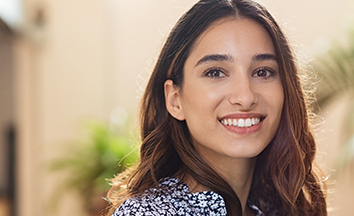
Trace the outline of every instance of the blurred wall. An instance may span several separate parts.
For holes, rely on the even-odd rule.
[[[64,0],[57,1],[41,0],[23,0],[25,22],[16,42],[17,61],[16,66],[16,121],[19,132],[18,155],[18,191],[19,201],[18,210],[20,216],[33,216],[56,215],[47,209],[48,201],[54,190],[61,182],[62,177],[57,175],[48,175],[44,168],[48,161],[60,155],[62,145],[80,136],[79,124],[83,119],[92,118],[109,120],[110,112],[116,107],[123,107],[133,116],[141,94],[159,50],[168,32],[181,14],[196,1],[192,0]],[[345,23],[353,17],[353,0],[330,1],[326,0],[264,0],[264,2],[287,30],[302,57],[309,59],[316,52],[328,44],[328,38],[336,38],[340,41],[345,41]],[[83,215],[76,197],[73,195],[65,197],[60,206],[57,215]],[[350,215],[339,212],[339,215]],[[342,206],[343,213],[346,207]]]
[[[12,48],[13,40],[13,35],[11,31],[1,19],[0,21],[0,111],[0,154],[0,197],[8,195],[10,187],[9,183],[10,163],[10,159],[11,155],[9,155],[10,147],[8,141],[8,132],[13,122],[14,115],[13,110],[13,93],[12,89],[13,83],[13,66],[12,68],[13,52]]]

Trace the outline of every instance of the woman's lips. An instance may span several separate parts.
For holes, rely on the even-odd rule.
[[[229,118],[225,118],[220,120],[220,122],[224,125],[229,126],[233,126],[243,128],[251,127],[251,126],[259,124],[261,122],[261,118],[260,117],[256,117],[254,118],[238,118],[240,119],[233,118],[235,119]]]
[[[246,133],[252,133],[257,131],[261,128],[263,121],[266,117],[262,115],[252,115],[247,116],[243,115],[229,115],[219,120],[222,125],[228,130],[235,133],[245,134]]]

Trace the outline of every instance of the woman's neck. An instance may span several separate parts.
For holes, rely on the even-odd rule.
[[[207,160],[208,164],[227,182],[239,198],[242,208],[242,212],[244,212],[244,215],[249,215],[250,212],[252,212],[247,204],[247,202],[252,182],[254,170],[256,162],[256,158],[246,159],[242,159],[228,158],[228,160],[219,158],[217,159],[214,158],[214,160],[212,159]],[[206,191],[211,190],[208,188],[194,180],[192,176],[187,174],[182,179],[188,186],[191,193]]]
[[[229,184],[240,200],[243,212],[245,213],[248,206],[247,203],[251,186],[256,162],[256,158],[237,159],[235,158],[216,158],[213,160],[208,160],[209,164],[217,171],[220,176],[224,178],[225,181]]]

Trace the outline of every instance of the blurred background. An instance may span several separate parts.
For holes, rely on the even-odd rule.
[[[138,138],[136,128],[136,113],[140,98],[160,48],[169,31],[177,20],[197,0],[4,0],[0,0],[0,190],[0,216],[95,215],[104,204],[101,199],[108,187],[105,180],[133,163],[137,158],[134,151],[128,158],[123,156],[132,151]],[[352,215],[352,204],[354,200],[353,172],[354,142],[354,77],[354,0],[262,0],[285,29],[302,61],[307,63],[315,78],[319,80],[319,116],[315,133],[319,143],[318,163],[329,178],[329,202],[332,215]]]

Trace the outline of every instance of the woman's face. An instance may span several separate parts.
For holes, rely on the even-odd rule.
[[[280,79],[275,49],[271,38],[262,26],[250,19],[224,19],[211,26],[199,37],[193,50],[184,65],[184,82],[182,87],[178,89],[172,85],[165,84],[166,97],[171,96],[167,103],[172,101],[172,105],[167,107],[172,116],[180,120],[185,120],[193,140],[195,148],[203,155],[216,158],[224,157],[231,158],[252,158],[258,155],[271,141],[275,135],[279,124],[284,100],[283,89]]]

